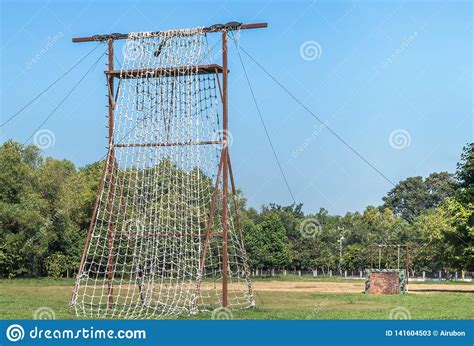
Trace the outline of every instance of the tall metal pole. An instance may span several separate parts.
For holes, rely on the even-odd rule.
[[[207,250],[209,246],[209,243],[212,225],[215,212],[218,193],[219,188],[220,184],[220,178],[223,165],[223,157],[221,156],[217,174],[216,179],[214,191],[211,198],[211,204],[207,227],[204,244],[201,254],[201,260],[200,264],[198,277],[196,281],[196,286],[195,297],[199,297],[201,288],[202,278],[204,274],[204,269],[206,258]],[[195,309],[196,305],[196,299],[193,303],[192,309]]]
[[[248,259],[245,247],[243,234],[243,230],[240,215],[239,209],[236,196],[237,196],[237,190],[235,185],[229,151],[228,150],[227,155],[228,165],[231,185],[232,195],[236,214],[237,224],[238,230],[239,228],[240,237],[242,244],[242,255],[244,259],[244,263],[243,264],[245,273],[247,278],[248,292],[249,296],[251,300],[250,303],[252,307],[255,303],[253,296],[253,290],[250,281],[250,269],[248,265]]]
[[[114,146],[114,106],[113,102],[114,98],[114,77],[109,75],[108,77],[108,128],[109,150],[109,156],[106,163],[107,167],[108,175],[109,189],[107,201],[107,210],[109,214],[107,238],[108,238],[108,250],[109,250],[107,267],[108,289],[108,307],[113,308],[113,277],[115,256],[114,255],[114,224],[113,209],[114,187],[114,167],[115,163]],[[114,70],[114,43],[113,39],[108,39],[108,71],[110,72]]]
[[[109,147],[111,156],[114,156],[113,150],[114,134],[114,103],[113,105],[114,99],[114,76],[110,74],[107,76],[108,80],[108,131]],[[114,43],[113,39],[108,39],[108,72],[110,73],[114,71]]]
[[[227,49],[227,33],[224,29],[222,32],[222,44],[223,88],[223,97],[222,101],[223,111],[223,142],[224,142],[222,151],[223,159],[223,192],[222,225],[223,227],[222,240],[222,306],[227,309],[228,305],[228,247],[227,243],[228,233],[228,174],[228,161],[227,157],[228,147],[228,72]]]
[[[87,253],[91,240],[92,234],[95,224],[100,201],[100,195],[105,183],[106,178],[107,176],[110,182],[110,169],[109,164],[110,154],[113,158],[113,148],[111,140],[113,137],[113,81],[114,77],[107,77],[108,89],[108,129],[109,127],[108,135],[109,143],[108,152],[108,156],[105,163],[101,177],[97,192],[93,211],[89,225],[89,228],[84,246],[78,273],[72,298],[71,303],[75,305],[77,297],[80,278],[83,272],[86,261]],[[112,296],[111,276],[112,272],[109,269],[109,263],[111,262],[110,253],[110,238],[109,236],[110,232],[108,232],[109,257],[107,269],[108,273],[108,288],[109,300],[108,304],[110,308],[113,303]],[[114,68],[113,51],[113,39],[108,39],[108,70],[112,72]],[[111,210],[109,203],[108,205],[109,210]]]

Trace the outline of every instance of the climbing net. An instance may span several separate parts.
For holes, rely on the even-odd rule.
[[[245,250],[239,224],[237,208],[229,195],[228,236],[228,267],[222,267],[222,165],[223,134],[220,129],[219,112],[220,99],[217,73],[201,74],[197,65],[211,64],[212,54],[206,35],[201,28],[192,29],[130,34],[124,48],[124,56],[114,108],[114,135],[110,142],[105,171],[100,187],[96,212],[83,259],[74,289],[71,305],[78,315],[96,318],[152,318],[160,316],[211,310],[222,305],[223,270],[228,272],[228,307],[248,307],[254,304]],[[215,212],[211,223],[209,218],[213,196],[215,196]]]

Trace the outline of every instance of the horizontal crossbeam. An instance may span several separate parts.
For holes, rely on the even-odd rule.
[[[234,23],[228,23],[224,25],[218,24],[207,27],[203,29],[203,32],[209,33],[213,32],[217,32],[237,30],[253,29],[262,28],[266,28],[268,25],[268,23],[263,23],[241,24],[237,23],[233,22]],[[113,34],[96,35],[88,37],[73,38],[72,41],[76,43],[85,42],[97,41],[118,40],[127,39],[130,34],[113,33]],[[150,35],[158,35],[159,31],[150,33]]]
[[[202,234],[194,233],[190,233],[168,232],[159,231],[155,232],[149,231],[138,230],[134,232],[122,231],[116,231],[116,237],[118,238],[122,237],[123,238],[133,239],[140,238],[157,238],[161,237],[178,238],[184,238],[188,239],[193,238],[205,238],[207,234],[203,233]],[[210,234],[211,238],[222,238],[222,232],[213,232]]]
[[[109,71],[105,71],[106,75],[121,79],[134,79],[147,78],[170,77],[189,75],[196,75],[207,74],[222,73],[223,69],[220,65],[214,64],[208,65],[196,65],[192,66],[172,67],[152,69],[117,70]]]
[[[176,146],[197,145],[210,145],[221,144],[224,142],[220,141],[202,141],[198,142],[180,142],[158,143],[134,143],[120,144],[116,144],[113,146],[118,147],[155,147],[172,146]]]

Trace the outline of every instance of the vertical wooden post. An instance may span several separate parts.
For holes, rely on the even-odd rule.
[[[108,99],[109,106],[108,109],[108,123],[109,127],[108,129],[109,141],[109,145],[113,144],[114,120],[114,111],[113,107],[114,93],[114,76],[110,74],[108,77],[109,90]],[[114,43],[113,39],[108,39],[108,71],[113,73],[114,67]]]
[[[400,270],[400,245],[397,245],[397,269]]]
[[[204,270],[205,263],[206,259],[207,250],[209,246],[210,236],[212,226],[215,212],[218,193],[219,190],[220,178],[223,165],[223,158],[222,155],[219,163],[218,172],[216,178],[214,191],[211,198],[211,204],[206,233],[205,238],[204,246],[201,253],[201,260],[199,269],[199,273],[196,284],[195,297],[191,309],[194,310],[196,309],[196,301],[200,294],[202,279],[203,275],[205,275]]]
[[[370,246],[370,269],[373,269],[373,256],[374,254],[372,253],[374,252],[373,248],[374,250],[373,246]]]
[[[223,110],[223,141],[224,141],[222,153],[223,157],[223,197],[222,220],[222,224],[223,228],[222,233],[222,306],[227,309],[228,305],[228,246],[227,242],[228,234],[228,163],[227,155],[228,149],[228,72],[227,49],[227,33],[224,29],[222,32],[222,51],[223,73],[223,98],[222,102]]]
[[[109,215],[107,236],[109,253],[108,256],[107,270],[108,288],[108,307],[113,308],[113,287],[114,257],[114,223],[113,210],[114,188],[114,168],[115,164],[114,143],[114,106],[113,102],[114,98],[114,77],[109,74],[108,79],[109,88],[108,89],[108,128],[109,150],[109,156],[106,163],[107,167],[107,172],[109,187],[107,202],[107,210]],[[113,39],[108,39],[108,71],[110,72],[114,70],[114,43]]]
[[[406,255],[406,282],[408,285],[409,277],[409,245],[407,244],[405,245]]]
[[[248,259],[245,247],[244,241],[243,230],[243,226],[241,222],[240,214],[236,196],[237,196],[237,190],[235,184],[230,157],[230,153],[228,149],[227,154],[227,158],[230,178],[231,186],[232,193],[236,216],[237,226],[239,230],[241,242],[242,242],[242,255],[244,260],[243,263],[245,274],[247,278],[248,293],[251,298],[250,304],[252,305],[256,304],[253,298],[253,292],[250,280],[251,273],[248,264]],[[274,269],[272,269],[272,277],[274,273]]]
[[[378,269],[381,269],[381,245],[379,245],[379,256],[378,265]]]

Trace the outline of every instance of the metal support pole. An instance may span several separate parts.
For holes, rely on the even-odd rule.
[[[215,185],[214,191],[211,198],[211,202],[210,213],[209,215],[207,229],[205,237],[204,246],[202,250],[201,256],[201,260],[199,270],[199,274],[197,280],[195,294],[195,298],[199,297],[201,288],[202,278],[204,274],[204,270],[207,250],[209,246],[209,241],[216,207],[216,203],[219,189],[220,177],[223,165],[223,156],[221,153],[221,157],[218,169]],[[193,303],[192,309],[196,308],[196,300]]]
[[[227,31],[222,31],[222,55],[223,77],[223,98],[222,102],[223,110],[223,137],[224,147],[222,152],[223,158],[223,193],[222,224],[223,228],[222,239],[222,306],[227,309],[228,305],[228,246],[227,242],[228,234],[228,172],[228,162],[227,158],[228,146],[228,72],[227,49]]]
[[[114,184],[114,176],[115,156],[113,144],[114,140],[114,106],[113,102],[114,98],[114,78],[109,75],[108,84],[109,85],[108,122],[109,156],[106,163],[107,167],[109,188],[107,202],[107,210],[109,214],[107,237],[109,254],[108,255],[107,271],[108,291],[108,307],[113,308],[113,277],[115,256],[114,255],[114,233],[115,229],[114,224],[115,222],[113,214]],[[113,39],[108,39],[108,70],[113,72],[114,66],[114,48]]]
[[[78,273],[76,279],[75,285],[71,301],[71,305],[75,305],[77,297],[79,284],[81,277],[82,273],[83,273],[86,261],[87,253],[91,240],[92,234],[94,227],[98,208],[100,200],[100,194],[103,188],[104,184],[105,177],[107,172],[107,164],[105,164],[103,170],[99,184],[93,211],[89,225],[89,227],[84,246]]]
[[[255,303],[253,296],[253,290],[250,281],[250,269],[248,265],[248,259],[245,247],[243,233],[243,226],[241,222],[240,213],[238,204],[237,199],[237,190],[235,184],[232,168],[229,151],[227,151],[227,156],[229,172],[232,192],[233,199],[236,216],[237,222],[237,227],[238,227],[242,244],[242,255],[244,259],[244,263],[243,264],[248,286],[248,293],[251,300],[250,303],[252,307]]]
[[[109,101],[108,114],[108,123],[109,127],[108,131],[109,139],[109,143],[112,147],[113,142],[114,120],[114,116],[113,118],[114,112],[113,106],[114,94],[114,80],[113,76],[108,76],[109,93],[108,97]],[[109,72],[114,70],[114,42],[111,38],[108,41],[108,70]]]

